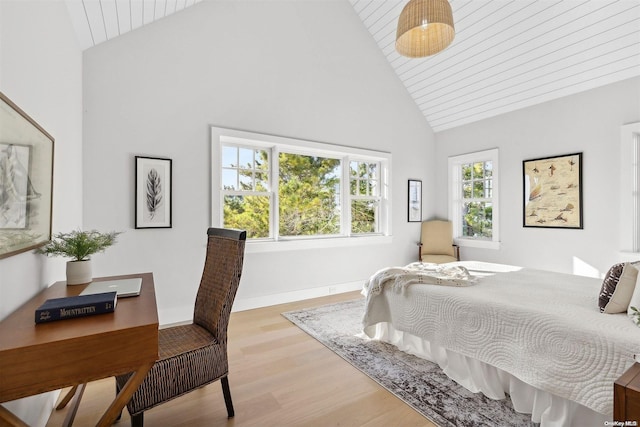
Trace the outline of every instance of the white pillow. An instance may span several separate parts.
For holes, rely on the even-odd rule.
[[[635,307],[636,309],[640,310],[640,273],[636,281],[636,285],[633,293],[628,307],[627,313],[630,317],[631,316],[635,313],[631,310],[631,307]]]

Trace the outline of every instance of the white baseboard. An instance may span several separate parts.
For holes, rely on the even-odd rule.
[[[333,294],[343,293],[362,289],[365,280],[363,280],[319,287],[289,292],[273,294],[258,297],[244,298],[236,299],[232,308],[233,312],[247,310],[297,301],[325,296]],[[193,306],[184,306],[170,309],[161,310],[159,313],[159,322],[161,326],[175,325],[190,322],[193,315]]]
[[[233,312],[247,310],[297,301],[325,296],[333,294],[343,293],[362,289],[365,279],[358,281],[331,285],[289,292],[267,295],[259,297],[245,298],[236,299],[232,309]]]

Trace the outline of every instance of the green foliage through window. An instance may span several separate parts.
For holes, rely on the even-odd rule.
[[[221,152],[222,219],[224,227],[246,229],[249,238],[258,239],[272,238],[277,235],[284,237],[309,236],[332,236],[349,234],[368,234],[380,232],[380,215],[381,163],[376,161],[349,160],[342,164],[347,157],[333,157],[294,153],[282,151],[276,154],[275,162],[270,157],[273,152],[269,149],[223,144]],[[350,214],[350,230],[342,230],[343,217],[346,213]],[[343,175],[343,167],[348,167],[347,174]],[[347,182],[343,182],[343,176],[349,177]],[[270,170],[276,163],[277,171]],[[343,199],[348,201],[347,206],[343,206]],[[270,180],[275,178],[277,186]]]
[[[351,231],[356,234],[373,233],[378,232],[379,204],[379,193],[380,183],[379,170],[381,166],[376,162],[351,161],[349,173],[350,179],[349,185],[351,198]]]
[[[247,230],[248,238],[269,238],[270,203],[270,196],[258,196],[224,195],[223,215],[224,227]]]
[[[332,235],[340,233],[340,189],[341,163],[339,159],[284,153],[279,153],[279,184],[278,188],[279,208],[279,234],[283,236]]]
[[[493,166],[491,161],[485,161],[465,164],[461,165],[462,181],[463,210],[462,215],[462,235],[468,237],[486,239],[491,239],[493,224],[492,212],[493,208],[492,204],[493,184]]]

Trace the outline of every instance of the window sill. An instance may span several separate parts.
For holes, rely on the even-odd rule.
[[[274,241],[252,241],[248,240],[245,249],[245,253],[256,253],[314,249],[333,248],[359,246],[383,244],[388,244],[392,243],[392,236],[356,236],[352,237],[341,237],[327,238],[286,240]]]
[[[618,253],[619,259],[620,257],[620,262],[634,262],[640,260],[640,253],[629,250],[630,251],[619,251]]]
[[[469,239],[457,238],[453,240],[455,244],[461,247],[468,247],[497,250],[500,249],[500,241],[495,241],[481,240]]]

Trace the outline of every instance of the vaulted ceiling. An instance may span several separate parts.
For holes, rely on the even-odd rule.
[[[362,21],[434,130],[439,131],[506,112],[640,75],[640,1],[636,0],[450,0],[456,28],[455,40],[447,49],[433,56],[422,59],[410,59],[400,56],[394,49],[397,19],[407,0],[350,0]]]
[[[80,45],[83,50],[116,37],[177,12],[202,1],[203,0],[65,0],[75,30],[78,36]]]
[[[411,59],[400,56],[395,50],[395,35],[398,16],[408,0],[348,0],[433,129],[437,132],[507,112],[640,75],[640,0],[449,0],[453,10],[456,33],[454,41],[446,50],[427,58]],[[87,48],[181,10],[203,0],[66,0],[83,48]]]

